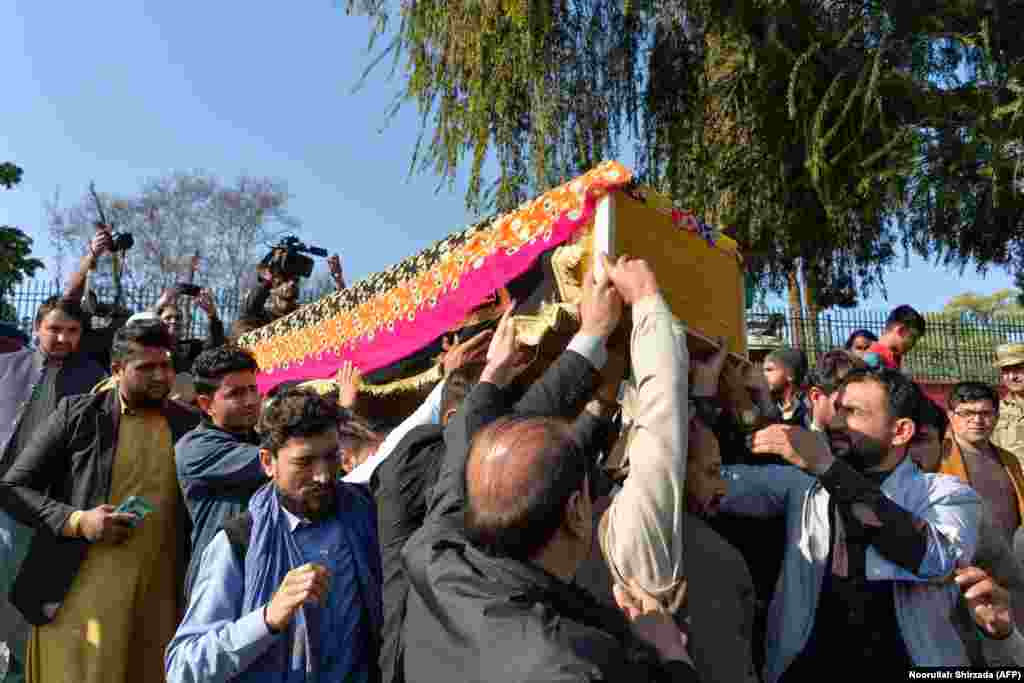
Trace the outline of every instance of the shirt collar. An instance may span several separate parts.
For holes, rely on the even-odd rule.
[[[126,403],[123,397],[120,393],[118,385],[115,383],[112,390],[117,393],[119,409],[121,415],[133,415],[138,416],[152,414],[159,411],[154,408],[145,408],[143,409],[133,408]]]
[[[299,526],[311,526],[311,522],[309,520],[299,517],[288,510],[282,505],[281,508],[287,520],[290,532],[294,533]]]
[[[121,415],[132,414],[132,409],[128,406],[120,392],[118,388],[115,383],[114,391],[117,392],[118,402],[119,407]]]

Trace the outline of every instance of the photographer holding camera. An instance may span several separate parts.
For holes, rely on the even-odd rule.
[[[305,245],[293,236],[286,237],[263,258],[257,268],[258,285],[246,294],[239,319],[252,320],[263,320],[265,325],[298,309],[299,283],[301,278],[308,278],[312,273],[314,262],[307,254],[323,257],[329,256],[326,250]],[[341,272],[339,258],[336,271],[332,260],[332,271],[339,288],[343,288],[344,282]]]
[[[96,232],[80,262],[78,270],[71,275],[62,298],[80,305],[88,315],[88,324],[84,326],[80,347],[80,351],[106,369],[110,367],[110,351],[113,339],[118,329],[124,325],[132,313],[120,305],[99,302],[94,291],[89,288],[89,272],[96,270],[99,259],[105,254],[125,251],[134,245],[132,234],[114,232],[110,225],[100,221],[95,224]],[[94,318],[105,319],[109,322],[105,327],[93,327],[92,322]]]
[[[188,373],[197,357],[204,351],[222,346],[225,342],[224,326],[220,318],[211,290],[207,288],[203,289],[190,283],[179,283],[166,289],[151,309],[169,329],[175,342],[173,350],[173,365],[176,373]],[[194,297],[197,305],[208,317],[208,336],[205,340],[194,338],[181,339],[184,322],[178,302],[181,296]]]

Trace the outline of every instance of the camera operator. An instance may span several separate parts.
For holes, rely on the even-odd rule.
[[[326,250],[305,245],[294,237],[285,237],[261,262],[257,268],[258,284],[246,294],[239,317],[254,320],[264,317],[269,323],[298,309],[299,281],[311,275],[314,264],[313,259],[304,254],[327,257]],[[331,264],[332,276],[340,290],[344,283],[339,260]]]
[[[79,347],[81,352],[104,368],[110,368],[110,354],[113,338],[119,328],[123,326],[132,313],[126,309],[97,301],[94,292],[88,290],[89,273],[96,269],[100,257],[114,251],[115,243],[113,231],[109,226],[101,222],[96,222],[96,233],[87,246],[86,252],[80,260],[79,268],[70,277],[62,298],[80,305],[89,317],[83,331]],[[110,322],[104,327],[93,327],[92,323],[94,318],[105,318]]]
[[[165,290],[151,309],[169,329],[175,342],[173,353],[174,368],[176,373],[188,373],[197,357],[204,351],[222,346],[225,342],[224,326],[220,318],[210,288],[201,289],[196,297],[196,304],[208,317],[208,336],[205,340],[194,338],[181,339],[184,322],[178,302],[181,296],[190,296],[186,291],[187,286],[180,283]]]

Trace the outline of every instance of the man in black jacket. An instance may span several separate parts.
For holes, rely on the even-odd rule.
[[[384,583],[383,587],[384,619],[381,653],[381,672],[383,683],[403,683],[405,679],[403,666],[404,648],[402,637],[409,583],[401,557],[406,541],[423,525],[426,516],[428,495],[436,482],[445,452],[444,434],[445,426],[477,382],[484,367],[484,363],[470,363],[447,370],[441,401],[441,423],[418,426],[410,431],[395,448],[393,453],[374,472],[370,485],[377,502],[378,516],[378,537],[381,545]],[[614,412],[607,400],[595,398],[591,400],[574,424],[574,432],[584,454],[596,453],[611,431]],[[609,387],[617,386],[622,373],[607,383]],[[445,356],[445,367],[449,365],[450,355]],[[599,553],[593,560],[603,563]],[[610,583],[605,591],[611,595]],[[607,578],[606,568],[602,577]]]
[[[44,301],[37,310],[34,327],[39,346],[0,355],[0,477],[2,475],[65,396],[87,393],[106,376],[105,370],[79,350],[89,318],[78,304],[55,296]],[[20,683],[29,626],[6,598],[32,539],[31,529],[17,522],[0,510],[0,644],[6,644],[12,655],[7,683]]]
[[[170,353],[173,341],[162,322],[128,324],[117,332],[112,351],[115,388],[101,394],[65,397],[0,479],[0,507],[19,521],[38,530],[11,593],[11,601],[33,625],[28,657],[28,679],[38,683],[68,680],[95,683],[162,679],[162,652],[174,631],[182,604],[181,590],[188,557],[188,519],[174,472],[173,444],[199,421],[196,413],[166,400],[174,376]],[[137,514],[115,510],[114,505],[133,500]]]
[[[693,680],[683,636],[666,614],[646,614],[641,618],[644,636],[638,638],[621,611],[601,606],[590,594],[569,582],[592,547],[593,520],[588,467],[569,425],[558,419],[572,416],[597,385],[597,369],[604,365],[605,341],[618,323],[622,303],[609,283],[595,284],[589,275],[581,309],[582,329],[562,355],[512,409],[505,389],[521,368],[510,311],[500,320],[481,379],[445,430],[446,454],[429,500],[426,523],[406,544],[403,557],[411,585],[404,632],[406,681],[453,680],[480,681],[623,680]]]

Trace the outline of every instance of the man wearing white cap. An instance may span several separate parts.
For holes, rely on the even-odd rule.
[[[998,346],[996,350],[997,359],[995,366],[1000,369],[1001,381],[1008,391],[999,406],[999,420],[991,439],[992,443],[1012,453],[1024,464],[1024,343],[1009,343]]]

